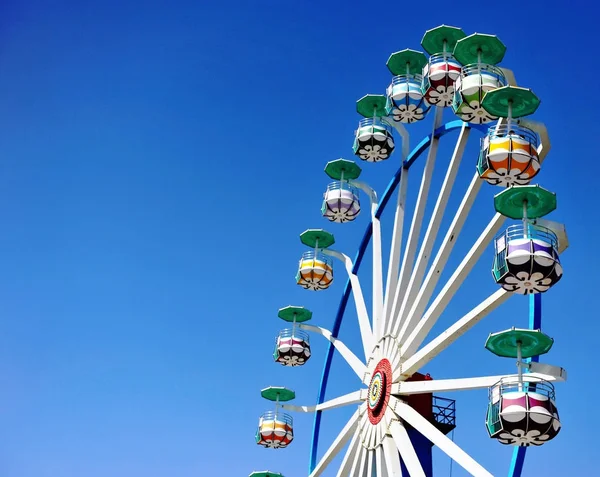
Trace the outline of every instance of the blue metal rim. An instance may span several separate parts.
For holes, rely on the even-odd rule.
[[[380,218],[386,206],[399,183],[402,169],[408,169],[430,145],[433,137],[438,138],[464,126],[468,128],[477,130],[485,134],[488,129],[488,125],[468,124],[460,120],[455,120],[447,123],[435,130],[433,134],[427,136],[412,150],[403,164],[396,172],[385,191],[375,214],[376,218]],[[323,369],[316,403],[324,402],[327,384],[335,347],[329,344]],[[351,290],[350,280],[347,280],[331,331],[334,338],[338,336]],[[313,471],[317,460],[318,441],[321,422],[321,411],[317,411],[314,418],[309,467],[309,474]],[[541,294],[530,295],[529,325],[531,329],[541,329]],[[517,447],[514,451],[508,477],[520,477],[524,461],[526,449],[525,447]],[[358,273],[363,257],[372,235],[372,223],[370,222],[367,227],[360,244],[354,262],[353,273]],[[532,361],[537,361],[537,357],[533,357]]]

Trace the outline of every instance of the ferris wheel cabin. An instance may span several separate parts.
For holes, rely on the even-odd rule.
[[[553,340],[539,330],[511,328],[512,329],[490,334],[485,345],[487,349],[498,356],[517,359],[518,376],[505,376],[489,389],[489,401],[486,418],[486,427],[490,437],[505,445],[520,446],[539,446],[553,439],[559,433],[561,426],[555,400],[555,392],[553,384],[539,377],[523,375],[523,369],[529,366],[523,359],[535,357],[548,352],[553,344]]]
[[[454,84],[460,75],[462,66],[451,53],[458,41],[466,36],[462,29],[443,25],[426,32],[421,43],[423,47],[430,55],[428,62],[423,69],[422,78],[422,92],[427,103],[437,107],[448,107],[452,105],[454,93]]]
[[[476,124],[485,124],[499,118],[491,114],[481,105],[487,93],[508,84],[506,78],[502,70],[495,65],[501,61],[504,56],[506,48],[496,36],[476,33],[457,41],[454,51],[454,57],[464,65],[455,83],[453,104],[452,105],[454,111],[463,121]]]
[[[311,319],[313,313],[303,307],[289,306],[279,310],[278,315],[282,320],[289,322],[292,326],[279,332],[277,339],[274,354],[275,361],[285,366],[292,367],[300,366],[304,365],[311,355],[309,336],[305,331],[298,329],[297,324]]]
[[[266,448],[271,448],[278,449],[287,447],[293,440],[293,420],[290,415],[281,411],[279,403],[291,400],[295,398],[295,393],[288,389],[280,387],[268,387],[261,391],[262,398],[275,402],[275,410],[266,412],[260,417],[258,427],[256,434],[256,443]]]
[[[392,54],[388,60],[387,66],[394,76],[391,83],[387,89],[386,113],[395,121],[402,123],[413,123],[424,118],[430,107],[423,95],[422,86],[423,81],[422,72],[427,60],[423,53],[410,49],[406,49]]]

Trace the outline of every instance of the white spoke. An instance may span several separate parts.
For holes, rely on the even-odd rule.
[[[374,467],[375,455],[375,451],[371,449],[368,450],[367,465],[367,476],[370,477],[380,477],[376,475],[375,476]]]
[[[350,475],[350,470],[359,459],[359,455],[358,450],[363,447],[360,444],[359,434],[357,430],[356,430],[348,448],[346,452],[343,460],[337,474],[337,477],[346,477]]]
[[[401,326],[406,319],[409,311],[418,292],[425,274],[437,235],[458,171],[469,135],[470,129],[464,122],[458,139],[441,188],[418,255],[416,261],[414,269],[410,277],[406,292],[403,296],[398,316],[395,319],[395,323],[392,334],[397,336]],[[406,329],[406,323],[402,329]]]
[[[478,477],[492,477],[492,475],[432,424],[411,407],[403,402],[392,396],[390,396],[390,403],[401,418],[405,420],[413,427],[473,476]]]
[[[322,474],[322,473],[327,467],[344,446],[353,434],[355,432],[360,414],[358,409],[346,424],[342,430],[317,464],[309,477],[316,477]]]
[[[298,406],[287,404],[281,404],[282,408],[290,411],[310,413],[317,411],[329,410],[353,404],[358,404],[366,400],[368,390],[364,389],[349,393],[345,395],[329,400],[317,405],[311,406]]]
[[[511,293],[503,289],[500,289],[456,322],[408,359],[402,365],[402,376],[407,377],[411,375],[429,362],[442,351],[470,329],[481,320],[510,297]]]
[[[359,449],[349,474],[346,475],[356,477],[365,477],[366,466],[367,450],[361,445],[359,440]]]
[[[382,261],[381,226],[380,221],[376,216],[376,212],[379,204],[376,192],[368,185],[360,181],[352,181],[352,184],[358,187],[369,195],[371,208],[372,234],[371,242],[373,251],[373,278],[372,282],[373,290],[373,296],[372,327],[375,337],[375,341],[378,341],[380,333],[380,322],[382,319],[383,297],[383,279],[381,266]]]
[[[502,379],[518,379],[518,374],[512,375],[500,375],[479,377],[433,380],[431,381],[407,381],[396,383],[392,385],[392,394],[397,395],[426,394],[440,392],[453,392],[458,391],[489,388]],[[523,376],[542,379],[549,382],[556,381],[564,381],[564,374],[562,368],[557,368],[562,371],[552,374],[530,373]]]
[[[405,207],[408,183],[409,169],[402,169],[399,186],[395,216],[387,275],[386,288],[384,300],[384,322],[382,322],[382,334],[389,332],[389,328],[391,320],[391,310],[394,294],[398,281],[403,234]]]
[[[459,235],[474,203],[483,181],[478,177],[475,173],[451,224],[422,286],[418,293],[416,298],[409,311],[406,308],[401,316],[406,319],[398,335],[401,341],[413,331],[417,321],[420,319],[433,293]]]
[[[373,345],[373,335],[366,306],[358,276],[352,272],[353,268],[352,260],[344,254],[330,249],[324,249],[323,253],[337,258],[343,262],[347,271],[352,287],[352,291],[356,308],[365,358],[369,358]]]
[[[417,200],[405,251],[401,266],[399,279],[394,292],[394,296],[390,316],[388,319],[388,330],[386,333],[394,327],[400,305],[408,284],[408,279],[411,273],[416,252],[422,223],[424,214],[439,143],[439,138],[433,137],[430,144]],[[442,108],[436,108],[432,133],[438,128],[441,122],[443,112]]]
[[[389,477],[402,477],[402,474],[400,460],[400,455],[393,439],[387,436],[383,439],[382,443],[384,454],[385,462],[387,469]]]
[[[500,229],[505,219],[505,217],[497,213],[490,222],[465,257],[454,273],[440,292],[408,338],[402,342],[403,356],[409,356],[416,351],[448,304],[486,248]]]
[[[395,418],[388,420],[388,426],[397,450],[400,454],[409,473],[410,477],[426,477],[425,473],[407,432],[403,424]]]
[[[331,332],[323,328],[302,323],[298,325],[299,328],[317,333],[323,336],[332,343],[344,359],[350,366],[361,380],[363,380],[367,369],[366,365],[340,340],[332,336]]]
[[[373,310],[372,315],[373,331],[376,343],[381,338],[382,328],[381,322],[383,321],[383,283],[382,260],[381,229],[380,221],[373,212],[372,217],[372,237],[373,259],[372,270],[373,268],[373,294],[372,298],[373,304]]]
[[[382,445],[375,448],[375,464],[377,477],[390,477],[387,471],[387,467],[384,458]]]

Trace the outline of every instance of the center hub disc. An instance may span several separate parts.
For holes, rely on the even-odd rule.
[[[369,421],[373,424],[378,424],[384,416],[391,391],[392,381],[392,370],[390,362],[386,359],[382,359],[375,368],[368,390],[368,400],[367,405]]]

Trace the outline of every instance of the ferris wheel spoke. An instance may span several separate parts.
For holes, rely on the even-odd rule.
[[[337,474],[337,477],[345,477],[351,475],[350,470],[356,463],[360,457],[359,449],[363,449],[360,443],[360,438],[359,432],[355,431],[349,446],[345,454],[342,462]]]
[[[431,442],[435,445],[464,469],[472,475],[478,477],[492,477],[492,475],[450,439],[440,431],[432,424],[411,407],[403,402],[392,396],[390,396],[390,403],[394,408],[395,412]]]
[[[308,325],[303,323],[298,325],[299,328],[317,333],[323,336],[332,343],[343,358],[354,371],[358,377],[362,380],[367,372],[367,367],[342,341],[332,336],[331,332],[323,328],[312,325]]]
[[[372,281],[373,303],[372,319],[373,325],[373,333],[377,342],[380,334],[380,322],[382,318],[383,302],[383,293],[382,256],[381,227],[379,218],[376,215],[379,204],[376,192],[369,186],[363,182],[354,180],[353,185],[359,188],[369,195],[371,208],[372,234],[371,242],[373,253],[373,277]]]
[[[313,406],[298,406],[287,404],[281,404],[280,406],[284,409],[297,412],[311,413],[317,411],[321,411],[333,409],[354,404],[358,404],[366,400],[367,396],[367,392],[366,388],[361,390],[355,391],[347,394],[324,402]]]
[[[376,343],[381,337],[381,323],[383,320],[383,282],[382,259],[381,230],[380,221],[373,212],[372,225],[373,271],[373,291],[372,302],[373,300],[372,314],[373,332]]]
[[[382,443],[384,458],[387,471],[389,477],[402,477],[402,473],[400,461],[400,455],[397,447],[393,438],[387,436],[383,439]]]
[[[382,446],[377,446],[375,449],[375,467],[377,470],[377,477],[390,477],[388,473],[387,467]]]
[[[398,315],[394,317],[394,327],[392,331],[392,335],[397,335],[404,322],[422,283],[442,219],[453,187],[469,136],[470,130],[467,123],[463,123],[460,133],[441,188],[418,255],[399,309]]]
[[[384,309],[383,314],[384,318],[381,323],[381,335],[388,331],[388,327],[391,316],[391,309],[393,302],[394,292],[398,282],[403,235],[405,209],[409,172],[409,168],[402,168],[400,172],[400,178],[396,209],[393,228],[389,262],[388,266],[385,295],[384,296]]]
[[[404,295],[412,269],[420,234],[424,214],[439,144],[439,137],[432,137],[417,199],[410,229],[397,284],[395,289],[386,332],[387,333],[393,329],[401,301]],[[441,123],[443,112],[442,108],[436,108],[433,124],[432,136]]]
[[[450,392],[489,388],[502,379],[510,380],[511,379],[518,379],[518,373],[511,375],[501,375],[478,377],[447,379],[424,381],[406,381],[393,384],[391,392],[394,395],[429,394],[439,392]],[[540,373],[528,373],[526,376],[540,379],[548,382],[565,380],[563,368],[557,368],[559,371],[552,374]]]
[[[354,462],[350,472],[348,475],[355,477],[365,477],[365,473],[367,468],[367,463],[368,451],[365,447],[360,446],[358,457]]]
[[[375,462],[375,453],[374,449],[370,449],[368,450],[367,461],[367,477],[380,477],[376,475],[375,474],[374,470]]]
[[[411,375],[423,366],[429,362],[442,351],[470,329],[482,319],[508,299],[512,294],[504,289],[499,289],[478,305],[421,349],[415,353],[402,364],[402,371],[401,375],[406,377]],[[425,322],[424,318],[421,323]]]
[[[401,341],[403,349],[403,356],[409,356],[415,352],[436,322],[456,292],[460,287],[483,252],[500,229],[505,219],[501,214],[496,213],[448,281],[407,338]]]
[[[401,341],[406,336],[412,332],[418,321],[421,317],[445,267],[449,257],[465,222],[471,210],[482,184],[478,174],[474,174],[473,178],[438,251],[426,277],[416,297],[409,308],[408,306],[401,311],[401,318],[404,322],[402,327],[397,335]]]
[[[361,411],[357,410],[346,424],[342,430],[317,464],[309,477],[315,477],[320,476],[327,467],[340,451],[356,431]]]
[[[425,477],[425,473],[407,432],[403,424],[399,421],[391,411],[393,418],[388,419],[388,426],[394,442],[396,452],[399,452],[409,473],[410,477]]]
[[[361,287],[359,277],[353,273],[353,264],[351,259],[345,254],[329,249],[324,249],[323,253],[337,258],[343,262],[347,271],[352,287],[352,291],[358,318],[359,326],[365,357],[366,358],[370,355],[373,345],[373,333],[369,319],[368,313]]]

